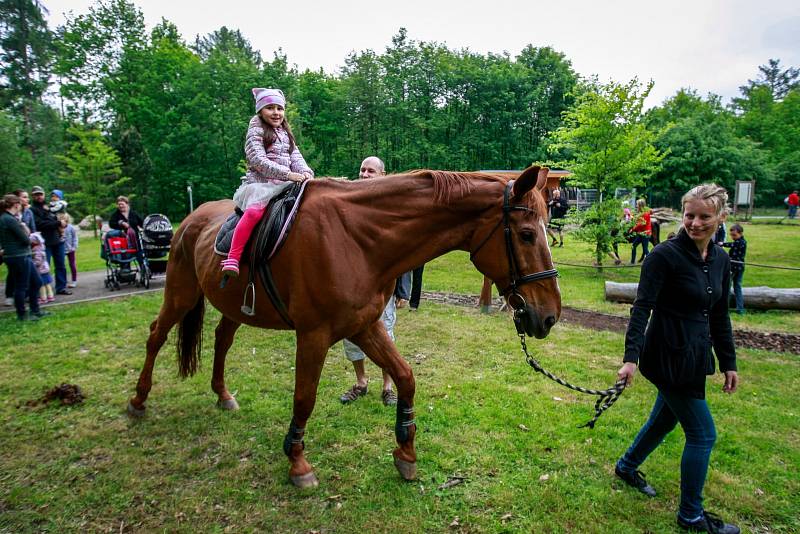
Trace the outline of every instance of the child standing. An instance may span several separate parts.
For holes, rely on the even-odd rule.
[[[729,253],[731,264],[731,276],[736,305],[736,314],[744,314],[744,309],[742,289],[742,284],[747,243],[743,235],[743,227],[737,223],[730,227],[730,235],[733,241],[723,243],[722,246],[731,249]]]
[[[63,215],[58,217],[60,220],[64,220],[66,225],[64,229],[64,236],[65,250],[69,265],[71,277],[71,281],[67,283],[67,288],[73,288],[77,286],[76,250],[77,250],[79,241],[77,228],[71,223],[73,222],[71,216],[67,213],[63,211]]]
[[[249,122],[245,143],[245,153],[247,161],[247,173],[242,179],[242,183],[233,196],[234,203],[245,213],[235,228],[230,251],[227,258],[221,262],[222,272],[230,276],[238,276],[241,254],[254,228],[263,215],[270,200],[293,182],[301,182],[314,176],[296,145],[295,140],[285,116],[286,101],[283,92],[278,89],[253,88],[256,115]]]
[[[53,279],[50,273],[50,266],[47,260],[44,245],[44,239],[40,233],[36,232],[30,235],[33,263],[40,278],[42,283],[39,292],[39,303],[42,304],[49,302],[55,301]]]

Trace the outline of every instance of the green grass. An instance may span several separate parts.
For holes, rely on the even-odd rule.
[[[307,454],[322,482],[318,490],[298,491],[289,485],[281,444],[291,416],[295,336],[242,327],[228,357],[227,380],[243,408],[235,413],[217,411],[209,385],[212,338],[217,311],[207,313],[203,365],[197,377],[178,380],[171,345],[166,345],[157,363],[147,417],[135,422],[123,413],[142,364],[148,325],[159,309],[161,294],[150,295],[60,308],[43,323],[19,325],[8,315],[0,317],[0,501],[0,532],[258,532],[675,532],[682,434],[675,430],[643,467],[660,496],[648,500],[613,479],[613,465],[646,418],[655,390],[641,378],[602,419],[595,431],[575,428],[591,416],[593,401],[546,380],[526,367],[508,316],[426,303],[416,315],[401,311],[396,329],[399,349],[415,372],[419,481],[403,483],[392,465],[394,413],[382,406],[376,388],[353,405],[343,407],[337,398],[353,381],[352,368],[337,345],[329,354],[306,439]],[[797,505],[800,489],[800,418],[795,393],[800,366],[798,357],[743,349],[740,353],[741,391],[731,396],[722,394],[718,375],[711,379],[708,391],[719,434],[706,487],[706,506],[753,532],[799,532]],[[612,382],[623,352],[623,336],[558,325],[547,339],[530,343],[547,368],[583,385],[602,388]],[[79,384],[88,396],[82,406],[24,406],[61,381]],[[451,474],[467,477],[463,484],[444,490],[437,489]],[[370,364],[367,369],[375,380],[379,371]]]
[[[563,304],[572,307],[626,316],[631,305],[607,302],[604,297],[604,281],[609,280],[619,282],[638,282],[639,268],[607,268],[600,271],[590,267],[572,267],[558,262],[590,266],[593,259],[593,249],[589,244],[577,241],[567,234],[564,247],[553,249],[553,256],[559,270]],[[747,262],[800,268],[800,247],[795,245],[800,239],[800,227],[791,227],[784,225],[766,225],[742,223],[748,244]],[[424,289],[432,291],[444,291],[476,295],[480,293],[483,277],[470,263],[468,253],[458,251],[438,258],[427,264],[424,273]],[[732,316],[734,327],[757,330],[795,332],[800,331],[800,312],[781,310],[750,311],[744,316]],[[744,277],[744,287],[765,286],[779,288],[800,287],[800,271],[780,270],[755,267],[748,267]],[[630,261],[630,245],[623,244],[618,247],[623,261]],[[662,228],[662,240],[676,227]]]

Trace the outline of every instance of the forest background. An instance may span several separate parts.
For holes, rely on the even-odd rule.
[[[616,83],[601,84],[593,75],[575,72],[568,57],[549,47],[527,46],[514,58],[507,53],[478,54],[467,49],[454,50],[436,42],[414,41],[402,27],[383,51],[366,50],[351,53],[338,73],[297,69],[279,48],[266,59],[239,30],[224,27],[188,42],[167,19],[147,32],[141,10],[128,0],[99,0],[85,13],[69,15],[61,27],[48,28],[46,3],[33,0],[0,0],[0,192],[37,185],[65,190],[74,216],[112,209],[115,195],[128,193],[137,212],[161,212],[179,220],[188,212],[187,185],[193,188],[194,204],[232,196],[244,171],[243,136],[253,109],[251,87],[280,87],[288,97],[287,114],[302,151],[317,176],[355,176],[362,157],[373,154],[383,157],[390,172],[421,168],[456,170],[521,169],[535,162],[564,163],[574,156],[555,134],[571,111],[590,94],[609,95]],[[726,105],[718,94],[701,95],[688,86],[652,109],[633,114],[622,112],[608,123],[633,122],[644,128],[662,159],[637,178],[642,191],[659,204],[668,205],[692,184],[713,180],[732,190],[736,179],[756,179],[756,205],[778,207],[786,194],[800,183],[800,71],[770,58],[764,65],[753,67],[754,79],[743,81],[739,96]],[[638,89],[638,79],[621,85]]]

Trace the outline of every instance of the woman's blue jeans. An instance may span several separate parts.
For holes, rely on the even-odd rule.
[[[617,467],[624,472],[632,472],[638,469],[648,456],[680,422],[686,437],[681,463],[681,497],[678,515],[689,522],[703,513],[703,501],[702,494],[709,463],[710,454],[716,439],[715,425],[705,399],[697,399],[680,392],[660,390],[649,418],[639,432],[631,446],[617,463]]]
[[[39,294],[39,289],[42,284],[38,273],[29,255],[27,256],[4,258],[8,268],[10,277],[13,282],[14,292],[14,302],[18,317],[24,317],[25,313],[25,299],[28,298],[31,313],[39,313],[39,306],[38,302]]]
[[[634,238],[632,245],[632,251],[631,264],[636,263],[636,255],[637,246],[641,243],[643,250],[643,256],[648,256],[649,237],[647,236],[637,234]]]

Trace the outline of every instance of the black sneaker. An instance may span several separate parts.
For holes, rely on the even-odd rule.
[[[656,490],[646,482],[643,472],[637,470],[630,473],[627,473],[620,470],[619,467],[615,467],[615,474],[627,484],[632,487],[633,487],[642,493],[650,497],[656,497]]]
[[[686,521],[678,514],[677,521],[678,525],[685,530],[696,532],[706,532],[714,534],[739,534],[740,530],[738,526],[726,523],[717,516],[705,510],[701,519],[691,523]]]
[[[52,313],[48,311],[44,310],[41,310],[37,312],[31,312],[31,315],[40,318],[53,315],[52,314]]]
[[[18,321],[27,321],[34,322],[39,320],[38,316],[34,314],[26,314],[17,317]]]
[[[73,293],[71,290],[67,289],[62,289],[58,291],[57,290],[57,295],[72,295]]]

